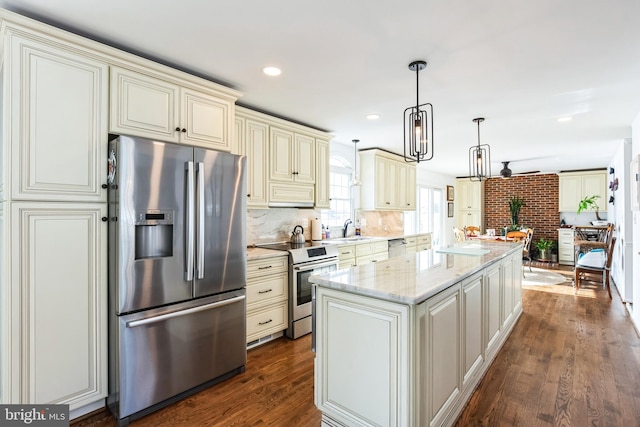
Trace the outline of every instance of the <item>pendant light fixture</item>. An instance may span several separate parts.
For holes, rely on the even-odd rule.
[[[480,144],[480,123],[484,121],[484,118],[476,118],[472,120],[478,125],[478,139],[477,146],[470,147],[469,152],[469,174],[471,181],[481,181],[491,177],[491,171],[490,148],[488,144]]]
[[[429,103],[420,104],[419,99],[419,71],[427,67],[427,61],[420,60],[411,62],[408,67],[411,71],[415,71],[416,75],[416,105],[405,109],[404,114],[404,157],[406,162],[417,162],[431,160],[433,156],[433,106]]]
[[[353,139],[352,141],[354,145],[354,175],[350,183],[350,186],[354,187],[359,186],[363,185],[362,184],[358,177],[357,168],[358,157],[357,156],[357,143],[360,141],[357,139]]]

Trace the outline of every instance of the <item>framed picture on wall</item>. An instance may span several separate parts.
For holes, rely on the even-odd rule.
[[[447,185],[446,188],[447,201],[454,201],[454,187],[452,186]]]
[[[448,217],[450,218],[454,216],[454,211],[453,213],[454,208],[454,204],[451,202],[449,202],[448,205]]]

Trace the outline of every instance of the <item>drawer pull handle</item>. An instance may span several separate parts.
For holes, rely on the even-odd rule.
[[[272,268],[272,265],[267,265],[269,266],[258,267],[259,270],[262,270]]]
[[[347,255],[352,253],[349,251],[345,252],[341,252],[342,255]]]
[[[267,293],[272,292],[272,289],[268,289],[268,290],[259,291],[258,293],[260,294],[264,294]]]
[[[268,321],[264,322],[259,322],[259,325],[265,325],[272,322],[274,320],[270,319]]]

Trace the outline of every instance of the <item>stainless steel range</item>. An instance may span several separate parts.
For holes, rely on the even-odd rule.
[[[287,337],[295,339],[312,332],[312,285],[309,281],[309,276],[335,271],[338,267],[338,250],[336,244],[317,242],[306,242],[302,244],[286,243],[257,245],[264,248],[289,251],[289,320],[288,327],[285,333]]]

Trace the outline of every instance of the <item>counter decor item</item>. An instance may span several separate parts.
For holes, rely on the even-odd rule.
[[[322,229],[320,220],[317,218],[311,220],[311,240],[313,241],[317,241],[322,240]]]
[[[302,226],[300,225],[296,225],[293,230],[292,233],[290,240],[290,243],[295,244],[303,244],[305,243],[304,230]]]
[[[576,214],[580,214],[583,210],[594,210],[597,220],[600,221],[602,220],[599,215],[599,206],[595,200],[601,196],[595,195],[591,196],[587,196],[580,200]]]
[[[512,196],[509,202],[509,207],[511,218],[511,230],[518,229],[518,221],[519,213],[522,207],[526,205],[524,199],[517,196]]]

